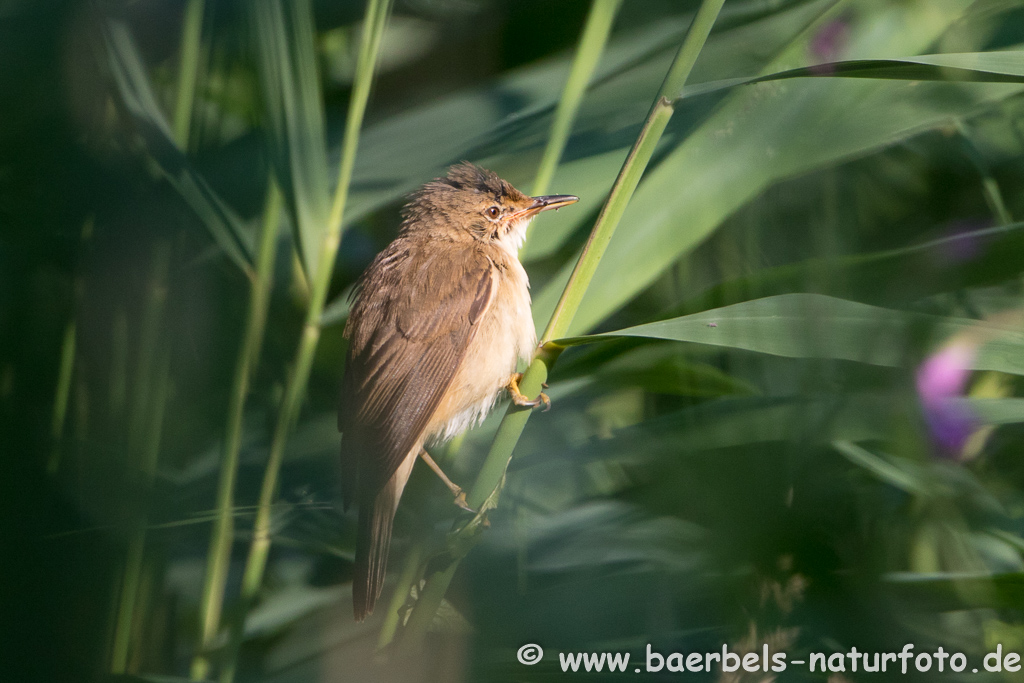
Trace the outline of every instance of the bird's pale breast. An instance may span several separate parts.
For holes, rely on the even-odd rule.
[[[488,413],[507,384],[510,375],[516,371],[517,360],[529,361],[538,341],[531,311],[528,278],[518,259],[509,257],[502,249],[493,260],[499,264],[497,291],[492,305],[479,323],[480,327],[466,351],[466,356],[426,430],[427,441],[444,441],[479,423]]]

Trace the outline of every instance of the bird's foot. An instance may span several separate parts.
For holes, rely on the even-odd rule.
[[[454,503],[459,507],[475,514],[477,511],[470,506],[467,501],[466,495],[463,489],[450,480],[440,467],[436,463],[425,449],[421,449],[420,453],[420,457],[437,475],[453,494],[454,498]]]
[[[542,392],[534,399],[530,399],[520,392],[519,383],[522,378],[522,373],[514,373],[509,379],[507,386],[509,392],[513,403],[518,406],[523,407],[538,407],[544,404],[544,413],[551,409],[551,402],[548,396]]]
[[[454,503],[460,508],[469,512],[476,514],[478,511],[473,508],[468,504],[465,492],[461,488],[457,487],[459,491],[455,494]]]

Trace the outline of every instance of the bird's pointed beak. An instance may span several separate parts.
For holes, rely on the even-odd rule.
[[[521,217],[531,217],[541,212],[559,208],[573,204],[579,201],[578,197],[571,195],[546,195],[542,196],[533,197],[531,205],[522,211],[518,212]]]

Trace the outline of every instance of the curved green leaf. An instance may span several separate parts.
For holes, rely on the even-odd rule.
[[[921,339],[934,344],[961,334],[981,348],[968,365],[973,370],[995,370],[1019,375],[1024,373],[1024,331],[1018,326],[987,321],[941,317],[883,308],[818,294],[789,294],[759,299],[694,314],[596,335],[563,339],[556,343],[570,345],[624,337],[641,337],[682,341],[752,351],[785,357],[838,359],[892,367],[911,365],[919,356],[915,349]]]

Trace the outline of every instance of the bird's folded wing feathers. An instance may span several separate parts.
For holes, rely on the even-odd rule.
[[[392,272],[369,274],[363,287],[373,284],[375,290],[362,292],[359,310],[354,309],[349,320],[350,347],[342,387],[339,427],[343,432],[342,451],[343,490],[346,508],[358,496],[373,496],[382,488],[423,433],[459,367],[481,319],[493,301],[497,285],[493,263],[480,253],[469,259],[452,259],[450,254],[422,255],[407,254],[405,258],[379,259],[371,268],[383,261]],[[408,286],[408,278],[420,278],[419,286]]]

